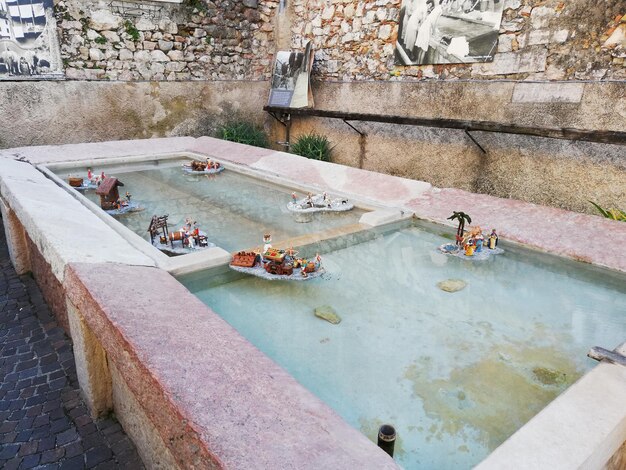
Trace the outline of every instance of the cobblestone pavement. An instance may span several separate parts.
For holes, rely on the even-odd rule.
[[[114,417],[93,421],[79,393],[71,342],[58,325],[45,303],[35,281],[29,276],[17,276],[9,260],[4,233],[0,226],[0,375],[2,382],[0,389],[0,466],[3,470],[35,468],[40,469],[144,469],[134,446]]]

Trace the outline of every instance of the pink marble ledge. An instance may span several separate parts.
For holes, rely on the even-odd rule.
[[[77,307],[145,411],[159,431],[163,440],[183,468],[282,469],[396,469],[396,463],[364,436],[349,426],[328,407],[300,385],[288,374],[248,342],[165,271],[159,269],[112,264],[72,264],[67,267],[65,287],[69,298]]]
[[[182,152],[194,144],[195,138],[191,137],[173,137],[169,138],[162,138],[131,140],[112,141],[59,145],[31,146],[0,150],[0,157],[6,157],[11,158],[22,157],[34,164],[55,163],[69,161],[79,161],[89,159],[100,159],[133,156]]]
[[[414,211],[418,217],[445,224],[452,225],[447,219],[454,211],[464,211],[472,217],[472,225],[480,225],[487,234],[495,227],[501,239],[510,240],[546,252],[619,271],[626,272],[626,223],[610,220],[602,217],[572,212],[557,208],[542,206],[517,200],[499,198],[482,194],[477,194],[455,189],[434,189],[407,203],[407,207]]]

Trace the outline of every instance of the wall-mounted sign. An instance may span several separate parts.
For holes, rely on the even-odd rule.
[[[395,60],[397,65],[413,65],[482,62],[491,61],[496,51],[504,0],[402,0]]]
[[[294,108],[313,107],[314,105],[310,81],[310,75],[314,58],[312,47],[309,41],[305,48],[305,52],[279,51],[276,56],[272,77],[269,101],[269,106],[276,107]]]
[[[14,80],[36,78],[62,78],[62,67],[52,0],[0,0],[0,79],[7,79]]]

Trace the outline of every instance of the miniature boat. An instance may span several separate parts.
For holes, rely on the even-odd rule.
[[[298,199],[295,193],[292,194],[292,201],[286,206],[291,212],[300,213],[331,212],[341,212],[350,210],[355,206],[346,199],[340,198],[332,199],[325,193],[312,195],[310,192],[305,198]]]
[[[184,163],[182,166],[184,172],[188,174],[197,174],[201,175],[212,174],[216,174],[221,172],[225,169],[219,162],[208,160],[205,162],[194,160],[188,163]]]
[[[97,189],[98,185],[94,182],[90,181],[85,182],[83,178],[77,177],[69,177],[68,182],[71,187],[79,191],[93,190]]]
[[[196,250],[200,250],[215,246],[215,244],[209,242],[206,233],[198,228],[197,224],[190,219],[186,219],[185,224],[178,230],[169,232],[167,224],[167,215],[159,217],[154,215],[151,220],[148,230],[149,231],[152,245],[162,251],[177,254],[186,254]]]
[[[68,178],[68,184],[73,188],[80,191],[93,190],[97,189],[102,181],[106,178],[106,177],[103,171],[100,176],[97,176],[92,173],[91,169],[88,169],[87,176],[86,178],[69,175]]]
[[[321,259],[318,254],[314,261],[296,257],[297,253],[292,250],[282,250],[274,249],[270,247],[262,255],[258,253],[241,251],[233,255],[233,259],[230,264],[230,268],[236,271],[252,275],[270,280],[285,280],[302,281],[319,277],[325,272],[321,264]]]
[[[463,228],[461,225],[457,232],[457,243],[447,243],[439,246],[438,250],[445,254],[459,257],[463,259],[480,260],[488,259],[491,255],[502,254],[504,250],[497,247],[498,241],[498,237],[495,229],[493,229],[490,235],[486,238],[482,235],[482,230],[479,226],[471,227],[467,233],[463,234]]]
[[[126,201],[122,201],[119,206],[114,208],[108,209],[103,209],[107,214],[115,216],[135,212],[143,211],[144,207],[139,204],[135,202]]]

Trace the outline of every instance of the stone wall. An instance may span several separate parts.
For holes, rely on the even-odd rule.
[[[402,0],[293,0],[292,48],[301,48],[311,39],[316,50],[316,78],[323,80],[346,80],[481,79],[590,80],[610,79],[615,80],[626,79],[624,64],[625,50],[621,47],[626,30],[626,4],[621,0],[604,0],[594,3],[583,0],[562,1],[554,0],[504,0],[504,11],[496,55],[492,63],[415,66],[407,67],[394,65],[394,52]]]
[[[401,0],[294,0],[287,3],[287,11],[278,14],[278,0],[186,0],[182,5],[144,2],[142,16],[134,16],[129,8],[111,8],[108,3],[89,0],[62,0],[55,6],[67,79],[142,80],[268,79],[276,47],[301,49],[311,39],[316,50],[315,78],[319,80],[390,80],[494,78],[557,80],[625,80],[623,40],[626,30],[624,0],[604,0],[592,6],[585,0],[563,2],[556,0],[506,0],[497,52],[492,63],[401,67],[393,64]]]
[[[279,2],[272,0],[244,0],[186,0],[184,4],[152,3],[127,3],[125,7],[111,8],[108,3],[79,0],[61,0],[55,7],[61,42],[61,52],[67,79],[94,80],[171,80],[241,79],[252,80],[268,78],[271,61],[274,51],[272,16]],[[141,16],[134,16],[132,8],[143,8]]]

